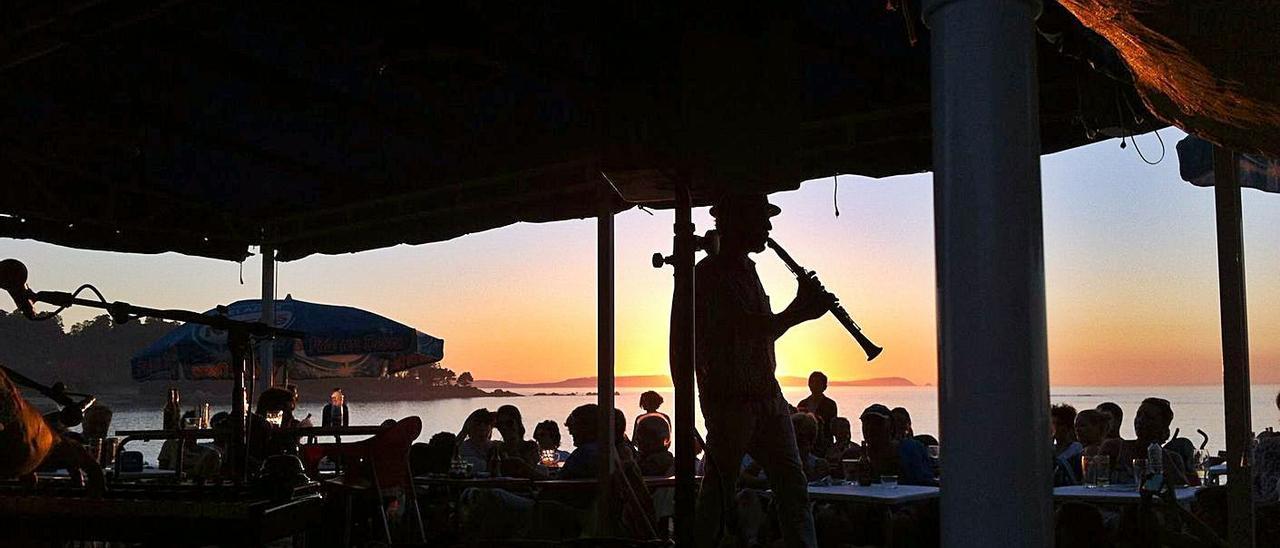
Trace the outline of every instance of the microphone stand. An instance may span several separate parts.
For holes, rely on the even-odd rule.
[[[232,320],[223,316],[214,316],[185,310],[148,308],[117,301],[111,303],[81,298],[66,292],[41,291],[27,294],[32,302],[42,302],[62,308],[78,305],[106,310],[116,324],[125,323],[139,317],[154,318],[203,325],[227,332],[233,376],[232,414],[234,418],[232,438],[228,445],[228,460],[232,465],[231,470],[237,482],[243,482],[247,476],[248,407],[246,377],[249,373],[250,337],[274,338],[279,337],[301,339],[306,336],[303,332],[269,326],[263,323]]]

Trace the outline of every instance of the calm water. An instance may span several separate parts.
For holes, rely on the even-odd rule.
[[[477,407],[493,408],[510,403],[520,407],[529,433],[538,421],[550,419],[560,423],[566,449],[572,446],[572,440],[563,429],[563,421],[575,406],[595,402],[595,396],[538,396],[427,401],[369,402],[349,401],[353,424],[377,424],[386,419],[418,415],[424,423],[422,442],[438,431],[457,431],[468,414]],[[1174,428],[1178,428],[1198,445],[1200,437],[1194,431],[1202,428],[1210,437],[1209,450],[1225,449],[1221,386],[1172,386],[1145,389],[1132,387],[1058,387],[1051,391],[1052,403],[1070,403],[1078,409],[1090,408],[1104,401],[1114,401],[1124,408],[1126,415],[1122,431],[1127,439],[1133,437],[1131,418],[1141,400],[1152,395],[1170,399],[1175,413]],[[841,416],[855,417],[871,403],[883,403],[891,407],[904,406],[912,412],[915,433],[938,433],[936,387],[835,387],[827,393],[838,403]],[[1273,402],[1280,385],[1253,385],[1253,427],[1258,431],[1270,426],[1280,428],[1280,413]],[[129,407],[105,402],[115,409],[113,429],[153,429],[161,426],[161,409]],[[631,422],[637,414],[639,394],[646,389],[621,389],[616,401]],[[131,443],[129,447],[143,452],[148,462],[154,463],[160,443]],[[317,419],[325,402],[302,402],[299,417],[312,413]],[[807,395],[807,388],[784,388],[787,398],[794,404]],[[667,400],[662,409],[670,414],[673,396],[669,388],[656,390]],[[860,423],[853,419],[854,439],[860,439]],[[698,425],[702,431],[702,419],[699,414]],[[993,404],[992,411],[997,413],[999,406]]]

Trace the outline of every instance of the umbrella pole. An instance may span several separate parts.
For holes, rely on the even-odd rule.
[[[232,437],[228,444],[228,453],[233,478],[237,481],[245,481],[247,473],[247,444],[249,424],[248,417],[248,394],[246,382],[246,372],[248,368],[250,355],[249,332],[244,328],[233,327],[228,330],[228,342],[231,355],[231,365],[233,372],[232,408],[233,426]]]
[[[695,289],[694,270],[697,245],[692,217],[691,195],[687,182],[681,179],[675,193],[675,215],[672,263],[674,270],[674,276],[670,336],[670,360],[674,391],[675,469],[676,484],[675,499],[675,543],[679,548],[694,546],[695,509],[697,492],[694,444],[695,382],[695,340],[694,309]]]
[[[274,248],[263,244],[260,249],[260,254],[262,258],[262,293],[260,321],[269,326],[275,326],[275,312],[274,308],[275,294],[275,271]],[[260,342],[258,350],[259,354],[258,359],[260,366],[259,393],[263,392],[274,384],[273,360],[274,340],[268,339]]]
[[[1252,496],[1251,450],[1252,446],[1247,312],[1242,230],[1241,192],[1236,170],[1236,155],[1227,149],[1214,147],[1214,168],[1223,371],[1224,410],[1226,431],[1228,476],[1228,511],[1229,541],[1232,546],[1254,546],[1255,520]]]

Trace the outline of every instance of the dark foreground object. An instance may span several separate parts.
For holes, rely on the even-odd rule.
[[[168,546],[217,544],[235,546],[252,546],[306,531],[317,526],[321,515],[322,499],[316,490],[298,490],[289,500],[275,501],[255,496],[244,487],[228,486],[155,486],[113,485],[105,498],[85,498],[83,490],[47,482],[35,490],[25,489],[13,483],[0,484],[0,521],[6,530],[6,538],[13,541],[30,540],[56,541],[101,540],[152,543]]]

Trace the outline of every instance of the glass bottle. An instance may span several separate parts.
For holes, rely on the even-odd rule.
[[[165,430],[177,430],[181,429],[181,417],[180,396],[177,388],[170,388],[167,402],[163,409],[163,426]]]

